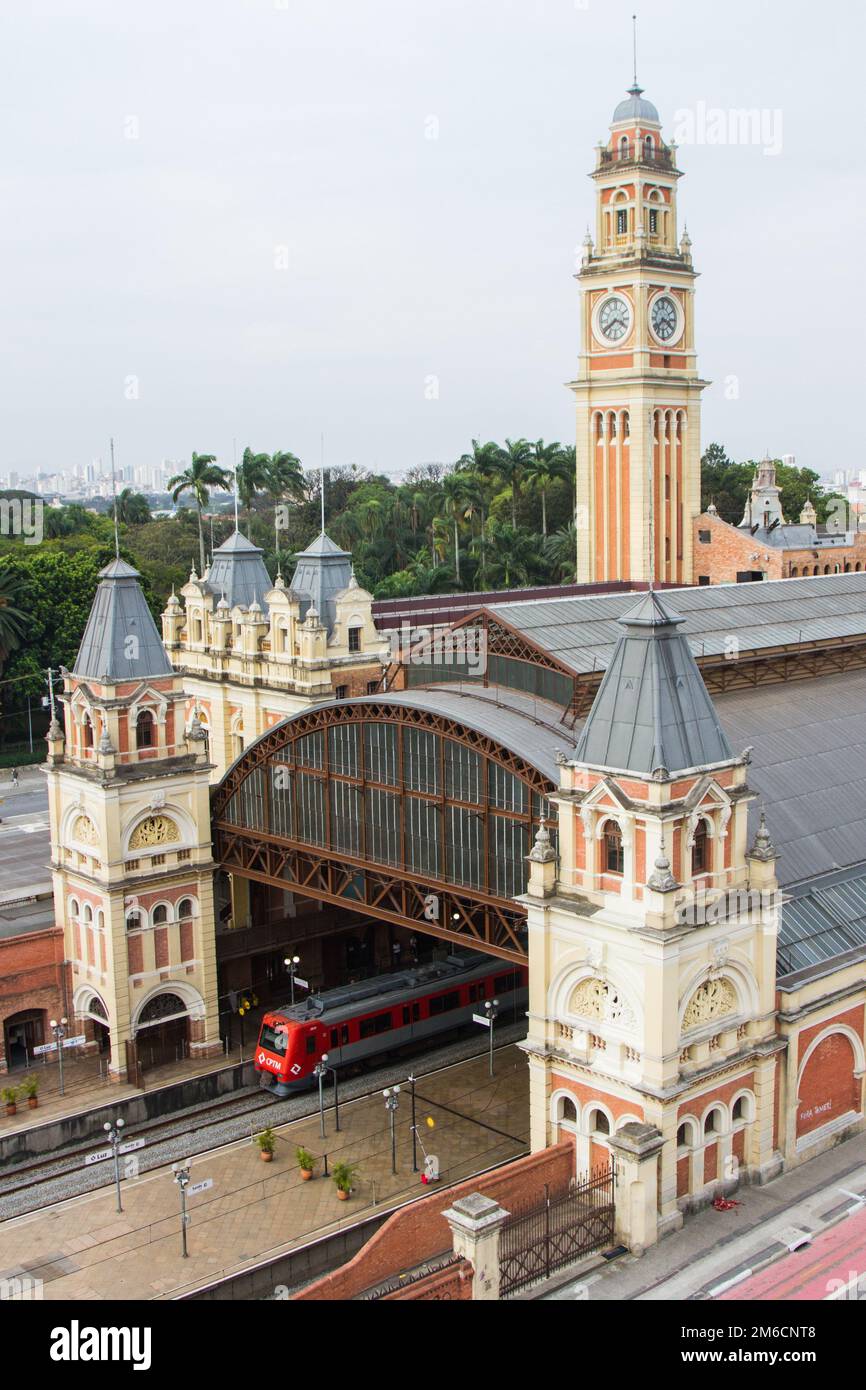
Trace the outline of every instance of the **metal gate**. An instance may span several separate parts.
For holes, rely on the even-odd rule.
[[[511,1212],[500,1233],[500,1297],[506,1297],[593,1252],[613,1244],[615,1231],[614,1170],[612,1166],[595,1169],[579,1183],[573,1181],[565,1192],[550,1194],[546,1184],[544,1201]]]

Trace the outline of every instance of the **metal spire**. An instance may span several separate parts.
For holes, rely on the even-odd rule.
[[[318,468],[318,474],[320,474],[321,507],[321,534],[325,535],[325,437],[322,433],[321,440],[321,451],[320,468]]]
[[[116,558],[119,559],[119,541],[116,482],[113,436],[110,440],[110,451],[111,463],[112,483],[114,507],[114,529]]]
[[[633,66],[634,72],[633,81],[633,85],[636,89],[638,85],[637,74],[636,41],[636,14],[632,14],[633,26]]]
[[[233,437],[233,452],[234,474],[234,499],[235,521],[235,527],[236,533],[239,529],[238,499],[237,453],[236,439]]]

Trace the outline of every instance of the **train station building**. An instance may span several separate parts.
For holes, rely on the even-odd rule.
[[[576,379],[579,576],[590,592],[512,602],[480,595],[440,632],[396,649],[376,627],[371,597],[355,584],[350,559],[324,533],[299,557],[290,582],[268,576],[259,551],[238,531],[167,605],[160,637],[132,568],[119,559],[104,569],[76,664],[64,676],[62,721],[51,722],[47,761],[56,929],[62,933],[74,1026],[106,1052],[112,1077],[136,1076],[143,1053],[209,1057],[222,1051],[240,993],[286,1002],[285,958],[298,953],[313,991],[463,945],[530,968],[527,1056],[534,1150],[567,1142],[578,1174],[619,1152],[655,1231],[675,1228],[684,1211],[744,1177],[761,1182],[863,1127],[866,1062],[866,573],[857,569],[749,584],[695,584],[700,502],[700,433],[691,240],[677,231],[675,150],[662,142],[657,111],[634,84],[596,155],[596,237],[587,237],[580,274],[584,340]]]

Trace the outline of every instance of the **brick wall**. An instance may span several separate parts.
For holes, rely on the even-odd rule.
[[[460,1197],[479,1192],[499,1202],[508,1211],[515,1205],[538,1200],[542,1195],[545,1182],[552,1189],[565,1188],[573,1174],[573,1146],[564,1142],[551,1148],[518,1160],[501,1168],[431,1194],[397,1211],[350,1262],[293,1296],[298,1301],[340,1301],[349,1299],[383,1282],[402,1270],[421,1264],[451,1248],[451,1231],[441,1214]]]
[[[470,1262],[464,1259],[442,1271],[428,1276],[405,1289],[384,1296],[381,1301],[463,1301],[472,1299],[472,1290],[473,1268]]]
[[[55,928],[49,930],[0,939],[0,1070],[6,1070],[5,1044],[6,1040],[5,1022],[12,1016],[26,1011],[37,1010],[43,1012],[45,1024],[52,1017],[58,1017],[69,1012],[66,1000],[71,997],[67,966],[66,993],[64,998],[64,947],[62,930]]]
[[[795,567],[799,578],[806,570],[813,575],[816,565],[821,575],[828,565],[830,573],[866,567],[866,536],[857,536],[852,546],[819,547],[801,550],[762,546],[755,539],[717,517],[703,514],[694,520],[694,579],[697,584],[702,576],[707,576],[712,584],[736,582],[738,572],[761,571],[771,580],[789,577]],[[709,543],[700,541],[700,532],[711,534]]]

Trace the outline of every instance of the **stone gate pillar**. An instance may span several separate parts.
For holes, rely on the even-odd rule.
[[[453,1206],[442,1213],[451,1228],[455,1253],[461,1255],[471,1263],[473,1268],[472,1300],[499,1300],[500,1264],[499,1246],[501,1229],[509,1213],[493,1200],[479,1193],[472,1193],[455,1201]]]
[[[666,1141],[654,1126],[631,1121],[623,1126],[608,1141],[615,1160],[615,1227],[617,1240],[635,1254],[641,1254],[658,1240],[658,1178],[660,1153]]]

